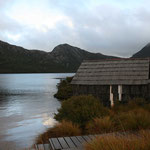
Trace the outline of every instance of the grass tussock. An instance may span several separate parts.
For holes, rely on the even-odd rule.
[[[138,109],[131,110],[127,112],[122,112],[108,116],[101,118],[96,118],[89,122],[86,126],[86,130],[87,134],[92,134],[105,133],[123,131],[136,131],[144,129],[150,129],[150,118],[149,120],[150,113],[149,111],[142,108],[136,108]]]
[[[50,128],[44,133],[37,137],[39,138],[36,139],[36,143],[47,143],[49,139],[49,138],[54,137],[59,137],[70,136],[74,136],[81,135],[81,131],[78,125],[73,124],[72,122],[66,121],[62,121],[62,122],[57,124],[52,128]]]
[[[146,129],[150,129],[150,122],[149,115],[150,117],[150,112],[142,108],[136,108],[138,109],[131,110],[127,112],[123,112],[119,114],[118,114],[113,117],[114,127],[116,131],[120,131],[125,130],[125,131],[136,130]]]
[[[134,109],[143,108],[149,110],[150,110],[150,105],[147,101],[142,98],[135,98],[133,99],[129,99],[127,103],[125,103],[125,104],[118,101],[116,101],[114,107],[113,106],[112,111],[116,114],[120,113],[121,112],[127,112]]]
[[[114,130],[113,127],[114,129],[114,124],[110,117],[108,116],[107,116],[103,118],[96,118],[88,123],[86,127],[87,133],[87,134],[91,134],[104,133],[112,132]]]
[[[61,122],[53,127],[53,128],[48,129],[45,133],[41,134],[37,139],[37,143],[40,143],[48,141],[48,139],[52,137],[71,136],[83,134],[100,134],[114,132],[134,131],[138,132],[140,130],[145,130],[150,129],[150,118],[149,120],[150,112],[150,104],[142,99],[138,98],[139,99],[130,100],[129,103],[125,104],[117,103],[114,107],[110,109],[103,106],[97,99],[92,96],[88,95],[90,96],[80,95],[82,96],[74,96],[62,102],[62,105],[57,114],[55,114],[55,118],[56,120]],[[68,121],[63,121],[63,120],[67,120]],[[118,139],[121,140],[123,139]]]
[[[124,137],[111,136],[103,137],[98,137],[91,142],[85,145],[85,150],[149,150],[150,148],[150,132],[143,131],[142,130],[139,134],[140,137],[139,137],[132,135],[128,136],[128,138],[124,136]]]

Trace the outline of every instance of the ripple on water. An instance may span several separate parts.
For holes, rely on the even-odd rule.
[[[49,127],[53,126],[57,122],[53,118],[54,114],[60,106],[60,102],[52,96],[57,91],[56,86],[59,82],[60,78],[64,78],[67,76],[71,76],[74,74],[0,74],[0,146],[6,146],[15,147],[19,149],[24,148],[27,146],[31,146],[38,135],[43,132]]]

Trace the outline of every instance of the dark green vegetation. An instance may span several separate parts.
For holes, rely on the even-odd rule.
[[[0,41],[0,73],[37,73],[44,72],[42,73],[63,72],[76,72],[81,63],[84,59],[100,59],[113,58],[115,57],[103,55],[99,53],[91,53],[76,47],[71,46],[67,44],[58,45],[58,46],[54,48],[52,52],[47,52],[36,50],[28,50],[21,47],[16,46]]]
[[[150,122],[149,118],[150,112],[150,104],[142,99],[138,98],[133,100],[128,100],[130,101],[126,104],[122,104],[118,102],[114,107],[110,109],[102,105],[99,100],[94,97],[89,95],[90,96],[81,95],[83,96],[74,96],[62,102],[61,108],[59,109],[57,114],[55,114],[55,119],[59,121],[65,120],[70,121],[81,126],[82,128],[86,127],[90,133],[95,131],[96,134],[97,132],[97,125],[99,125],[99,132],[103,132],[122,131],[127,130],[125,131],[132,130],[145,129],[150,128]]]
[[[108,108],[103,107],[101,103],[96,99],[92,96],[88,95],[90,96],[74,96],[70,98],[67,100],[63,101],[60,109],[58,109],[58,114],[55,114],[55,119],[59,121],[65,120],[69,121],[73,121],[71,122],[78,124],[82,127],[84,127],[88,121],[89,121],[96,117],[103,117],[109,114],[109,112]]]
[[[54,127],[49,129],[44,134],[40,135],[39,139],[42,139],[44,143],[45,142],[47,141],[49,137],[69,136],[68,135],[68,129],[67,125],[66,126],[65,128],[64,123],[64,119],[66,124],[67,124],[71,123],[74,127],[69,129],[71,134],[69,135],[71,136],[76,135],[76,131],[75,133],[74,130],[78,129],[81,131],[77,133],[80,134],[92,134],[107,133],[114,132],[135,131],[137,132],[141,130],[149,130],[150,128],[150,118],[149,120],[150,112],[150,104],[146,101],[142,99],[138,98],[133,100],[131,100],[126,104],[122,104],[118,102],[113,108],[109,108],[105,107],[101,104],[99,100],[98,100],[92,96],[87,96],[83,95],[81,96],[74,96],[68,99],[63,101],[61,107],[55,115],[56,120],[60,121],[59,126],[59,127],[63,126],[63,133],[59,134],[60,130],[60,129]],[[38,143],[41,140],[37,140]]]
[[[57,86],[57,90],[58,88],[56,95],[55,93],[54,97],[60,100],[62,100],[70,98],[72,95],[73,97],[73,92],[71,84],[70,84],[73,78],[74,77],[67,77],[66,79],[62,79],[58,85]]]

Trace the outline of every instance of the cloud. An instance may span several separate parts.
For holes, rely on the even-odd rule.
[[[14,0],[12,4],[12,0],[1,0],[0,3],[0,13],[1,20],[0,25],[0,39],[7,41],[13,44],[20,45],[32,49],[42,49],[47,51],[51,51],[56,45],[63,43],[68,43],[75,46],[94,52],[98,52],[111,55],[130,56],[134,53],[141,49],[144,45],[150,42],[150,32],[149,28],[150,24],[150,15],[149,6],[150,2],[147,0],[132,1],[106,0],[108,1],[90,0],[85,1],[83,0],[78,0],[74,1],[70,0],[50,0],[31,0],[33,1],[25,0],[20,1],[18,0]]]

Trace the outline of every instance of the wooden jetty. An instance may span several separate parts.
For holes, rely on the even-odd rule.
[[[51,138],[49,140],[49,144],[41,144],[35,145],[35,149],[32,150],[83,150],[84,144],[88,143],[89,142],[98,135],[86,135],[84,136],[75,136],[67,137]]]
[[[84,144],[88,143],[89,142],[95,138],[98,137],[106,137],[110,136],[121,137],[125,137],[129,139],[130,137],[128,136],[132,135],[138,137],[140,136],[136,133],[138,132],[113,132],[111,133],[100,134],[90,135],[77,136],[65,137],[51,138],[49,139],[49,143],[47,144],[39,144],[35,145],[35,148],[29,150],[84,150]]]

